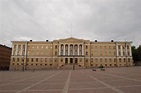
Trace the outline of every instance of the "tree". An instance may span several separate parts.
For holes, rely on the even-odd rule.
[[[140,65],[141,63],[141,47],[140,45],[137,49],[135,46],[132,46],[132,54],[135,66],[136,65]]]
[[[141,61],[141,47],[140,45],[137,49],[138,53],[138,60]]]

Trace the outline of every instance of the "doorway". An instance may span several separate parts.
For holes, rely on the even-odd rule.
[[[76,57],[75,59],[75,64],[79,63],[78,62],[78,59]]]
[[[74,63],[73,62],[73,58],[70,58],[70,64]]]
[[[65,64],[68,64],[68,58],[65,58]]]

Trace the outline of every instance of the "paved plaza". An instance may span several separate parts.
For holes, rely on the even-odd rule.
[[[141,93],[141,67],[122,67],[118,68],[106,68],[105,71],[101,71],[100,69],[97,69],[97,71],[92,71],[92,69],[69,70],[55,70],[27,71],[21,72],[23,71],[0,71],[0,93]]]

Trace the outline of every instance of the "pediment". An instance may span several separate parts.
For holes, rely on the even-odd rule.
[[[70,38],[62,39],[59,40],[59,42],[64,43],[83,43],[85,41],[83,39],[79,39],[71,37]]]

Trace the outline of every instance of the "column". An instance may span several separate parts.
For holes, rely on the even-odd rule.
[[[68,55],[70,55],[70,44],[68,44]]]
[[[25,57],[27,54],[27,41],[25,44]]]
[[[116,51],[117,49],[116,53],[117,51],[117,56],[119,56],[118,51],[118,45],[116,45]]]
[[[18,45],[16,45],[16,55],[18,55]]]
[[[65,44],[63,46],[64,48],[63,53],[65,56]]]
[[[60,56],[60,51],[61,53],[60,49],[61,51],[60,47],[61,48],[59,43],[59,54]]]
[[[22,55],[23,49],[23,45],[21,45],[21,51],[20,55]]]
[[[14,47],[14,44],[12,44],[12,55],[14,55],[14,49],[15,51]]]
[[[74,46],[76,45],[73,45],[73,56],[74,54]]]
[[[129,47],[129,55],[132,56],[131,49],[131,44]]]
[[[78,46],[78,56],[79,54],[79,44]]]
[[[121,50],[121,56],[123,56],[123,49],[122,45],[120,46]]]

